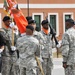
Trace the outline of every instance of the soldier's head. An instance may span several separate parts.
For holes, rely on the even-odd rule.
[[[29,25],[27,26],[26,27],[26,35],[33,35],[34,28],[32,27],[34,26]]]
[[[31,20],[28,21],[28,24],[34,27],[34,31],[36,28],[36,21],[31,19]]]
[[[11,18],[9,16],[5,16],[3,19],[4,24],[5,24],[8,28],[11,22]]]
[[[73,27],[75,24],[74,20],[70,18],[66,20],[65,23],[66,29]]]
[[[49,26],[49,24],[48,20],[43,20],[41,24],[43,28],[48,30]]]
[[[26,17],[27,21],[28,21],[32,19],[32,16],[28,16]]]

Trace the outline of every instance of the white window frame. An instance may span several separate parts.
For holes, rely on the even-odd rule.
[[[43,20],[43,13],[32,13],[32,18],[34,19],[35,14],[36,15],[40,15],[41,17],[41,23]],[[42,30],[42,25],[41,28]],[[41,25],[41,24],[40,23],[40,25]]]
[[[72,20],[73,18],[73,13],[71,12],[69,13],[63,13],[63,34],[65,31],[65,15],[71,15]]]
[[[41,23],[43,19],[43,13],[32,13],[32,18],[34,19],[35,14],[36,15],[40,15],[41,17]]]
[[[59,22],[58,13],[48,13],[48,20],[50,21],[50,17],[49,16],[52,15],[56,15],[56,37],[60,36],[59,35]]]
[[[0,14],[0,28],[2,28],[2,24],[1,13]]]

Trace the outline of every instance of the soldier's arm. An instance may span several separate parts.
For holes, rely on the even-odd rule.
[[[63,62],[67,62],[68,55],[69,51],[69,35],[65,33],[63,36],[61,46],[61,50],[63,58]]]
[[[39,36],[40,38],[39,43],[40,45],[40,49],[44,49],[44,47],[45,43],[44,45],[45,40],[44,37],[41,32],[39,32]]]
[[[39,32],[39,36],[40,38],[39,42],[42,46],[44,42],[44,38],[43,35]]]
[[[17,51],[18,49],[19,51],[20,43],[20,38],[18,38],[16,42]]]
[[[35,55],[40,58],[40,45],[38,44],[36,48],[36,50]]]

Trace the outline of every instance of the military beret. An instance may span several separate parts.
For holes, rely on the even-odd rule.
[[[48,24],[49,23],[48,20],[43,20],[41,24],[44,25],[44,24]]]
[[[34,31],[34,27],[30,25],[26,26],[26,29],[30,29],[30,30]]]
[[[33,18],[30,16],[28,16],[26,17],[27,21],[31,20]]]
[[[28,21],[28,24],[36,23],[36,21],[31,19],[31,20]]]
[[[75,21],[73,19],[69,18],[70,19],[66,19],[66,22],[68,22],[72,24],[75,24]]]
[[[3,23],[4,22],[11,19],[10,18],[9,16],[5,16],[3,19]]]

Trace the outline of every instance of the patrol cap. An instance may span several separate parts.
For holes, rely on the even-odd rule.
[[[70,19],[66,19],[66,22],[68,22],[72,24],[75,24],[75,21],[73,19],[69,18]]]
[[[27,28],[25,29],[29,29],[33,31],[32,32],[34,31],[34,27],[30,25],[29,25],[25,27]]]
[[[5,16],[3,19],[3,23],[4,22],[11,19],[10,18],[9,16]]]
[[[28,24],[36,23],[36,21],[31,19],[31,20],[28,21]]]
[[[28,16],[26,17],[27,21],[28,21],[32,19],[32,16]]]
[[[49,23],[48,20],[43,20],[41,24],[44,25]]]

